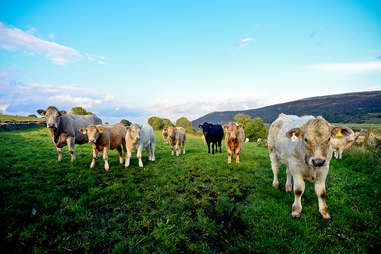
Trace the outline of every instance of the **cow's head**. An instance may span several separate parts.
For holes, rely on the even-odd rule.
[[[177,128],[175,127],[169,127],[168,130],[168,137],[171,141],[175,140],[177,131]]]
[[[55,106],[49,106],[46,111],[41,109],[37,110],[37,113],[44,117],[45,117],[47,126],[49,128],[53,128],[57,129],[60,123],[60,117],[65,115],[67,112],[64,110],[59,111]]]
[[[242,124],[239,124],[231,122],[230,123],[223,126],[223,127],[226,132],[226,136],[227,136],[229,140],[236,140],[238,138],[239,134],[239,129],[243,128]]]
[[[99,137],[100,137],[104,130],[104,128],[100,126],[90,125],[88,125],[87,128],[82,128],[78,130],[83,134],[87,134],[89,142],[90,143],[96,143]]]
[[[131,126],[125,127],[127,128],[127,132],[126,136],[128,136],[130,140],[131,140],[135,143],[139,142],[141,133],[141,130],[142,126],[137,124],[132,124]]]
[[[213,126],[214,125],[206,122],[205,122],[201,125],[200,123],[199,128],[201,128],[203,130],[204,136],[208,136],[207,135],[209,131]]]
[[[168,128],[164,128],[162,131],[162,133],[163,139],[167,139],[168,137]]]
[[[306,123],[300,128],[296,128],[289,130],[285,135],[293,141],[300,140],[305,148],[305,163],[314,168],[324,167],[331,158],[332,154],[332,150],[330,141],[333,137],[337,136],[341,136],[345,137],[351,134],[352,130],[346,127],[342,126],[332,127],[326,120],[320,117],[310,120]]]

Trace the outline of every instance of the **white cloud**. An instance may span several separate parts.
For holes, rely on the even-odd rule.
[[[97,63],[100,64],[105,64],[105,62],[101,60],[98,60]]]
[[[0,109],[2,113],[2,114],[6,114],[6,111],[9,105],[7,104],[2,104],[1,106],[0,104]]]
[[[50,39],[54,39],[55,37],[55,35],[51,33],[50,35],[49,33],[49,37]]]
[[[7,27],[2,23],[0,21],[0,48],[7,50],[15,50],[26,49],[32,52],[44,55],[51,61],[55,64],[60,65],[65,65],[79,60],[83,57],[78,51],[72,48],[53,42],[45,40],[38,38],[32,34],[21,30],[17,28],[11,28]]]
[[[246,39],[242,39],[241,42],[244,43],[255,40],[252,38],[244,38]]]
[[[92,62],[96,62],[98,64],[105,64],[105,60],[104,62],[105,57],[101,56],[95,56],[87,54],[85,55],[87,55],[87,59]]]
[[[360,72],[377,71],[381,71],[381,61],[370,61],[366,62],[362,62],[342,63],[330,63],[318,64],[310,66],[311,69],[320,70],[320,71],[337,72],[348,72],[355,73]]]

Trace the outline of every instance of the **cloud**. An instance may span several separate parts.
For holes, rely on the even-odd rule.
[[[341,63],[328,63],[318,64],[310,66],[311,69],[323,71],[334,72],[348,72],[355,73],[362,72],[377,71],[381,71],[381,61],[369,61],[367,62],[363,62]]]
[[[114,95],[108,94],[89,88],[83,88],[73,85],[62,85],[58,86],[50,84],[25,84],[21,82],[6,82],[0,79],[0,110],[4,113],[22,115],[35,114],[37,109],[42,108],[46,108],[52,104],[60,109],[64,109],[68,111],[75,106],[82,106],[88,111],[94,112],[104,120],[109,122],[113,119],[118,122],[123,118],[136,121],[144,122],[144,118],[148,114],[142,109],[133,108],[128,105],[117,100]]]
[[[85,54],[87,55],[87,59],[92,62],[96,62],[98,64],[105,64],[105,60],[104,62],[105,57],[101,56],[90,56],[89,54]]]
[[[72,48],[53,42],[41,39],[28,32],[25,32],[17,28],[11,28],[7,27],[2,23],[0,21],[0,48],[13,51],[26,49],[34,53],[45,55],[49,60],[58,65],[65,65],[82,59],[82,55],[76,50]]]
[[[255,40],[252,38],[244,38],[246,39],[242,39],[241,42],[244,43]]]
[[[54,39],[55,37],[55,35],[51,33],[50,35],[49,33],[49,37],[50,39]]]

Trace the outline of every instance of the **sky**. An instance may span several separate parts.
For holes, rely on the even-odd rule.
[[[152,115],[174,120],[184,116],[192,120],[214,111],[250,109],[314,96],[363,91],[381,90],[381,1],[196,1],[53,1],[0,1],[0,113],[21,115],[36,114],[36,110],[53,105],[68,111],[75,106],[81,106],[101,117],[104,122],[118,122],[122,119],[143,123]]]

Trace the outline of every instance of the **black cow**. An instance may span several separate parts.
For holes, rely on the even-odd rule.
[[[216,153],[217,151],[217,145],[218,145],[220,149],[220,153],[222,152],[221,149],[221,143],[224,135],[224,131],[221,125],[217,124],[212,124],[205,122],[201,125],[199,125],[199,128],[202,128],[205,139],[208,146],[208,153],[210,153],[210,143],[212,143],[212,154],[214,154],[214,144],[216,147]]]

